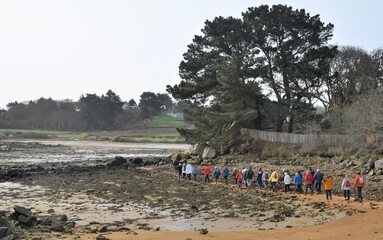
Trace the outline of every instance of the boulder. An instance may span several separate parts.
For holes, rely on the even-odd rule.
[[[206,147],[203,152],[202,157],[204,159],[210,159],[215,157],[216,155],[216,150],[214,148],[210,147]]]
[[[108,166],[119,166],[123,165],[127,163],[127,159],[124,159],[126,158],[120,156],[116,156],[114,160],[110,163],[109,162]]]
[[[367,167],[370,169],[373,169],[374,168],[374,164],[376,160],[377,159],[371,158],[370,158],[367,163]]]
[[[382,159],[375,161],[374,164],[375,169],[383,169],[383,159]]]
[[[98,232],[102,232],[103,233],[108,232],[108,227],[105,225],[100,225],[102,226],[98,226],[97,229]]]
[[[132,161],[134,165],[135,164],[138,165],[143,163],[143,159],[138,157],[136,159],[135,157]]]
[[[10,228],[6,227],[0,227],[0,239],[3,239],[7,236],[12,234],[12,232]]]
[[[203,146],[200,145],[200,144],[196,144],[193,146],[192,147],[190,151],[190,154],[195,155],[202,155],[202,154],[204,150]]]
[[[24,207],[16,205],[15,207],[14,205],[14,210],[16,215],[19,216],[17,215],[22,215],[27,217],[31,217],[33,216],[30,210]]]

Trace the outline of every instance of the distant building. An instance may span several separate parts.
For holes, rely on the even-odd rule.
[[[138,105],[134,103],[135,104],[129,105],[130,104],[126,102],[122,105],[122,109],[124,110],[133,109],[138,109]]]

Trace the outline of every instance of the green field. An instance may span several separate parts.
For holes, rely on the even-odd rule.
[[[56,131],[36,129],[0,129],[0,140],[13,140],[17,139],[21,140],[23,139],[28,140],[74,140],[103,141],[126,142],[153,142],[157,143],[161,142],[170,143],[177,143],[184,142],[184,140],[178,133],[176,129],[178,127],[187,127],[182,117],[172,117],[162,112],[162,114],[155,116],[149,121],[147,125],[141,128],[125,130],[105,131]]]
[[[153,117],[147,126],[149,128],[167,128],[167,127],[171,128],[182,127],[186,127],[186,125],[183,118],[179,117],[173,117],[169,116],[165,113],[160,113],[162,114]]]

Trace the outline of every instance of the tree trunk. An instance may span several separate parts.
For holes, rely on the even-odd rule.
[[[294,115],[290,115],[290,118],[288,128],[288,132],[291,133],[293,132],[293,128],[294,118],[295,118]]]
[[[276,126],[276,131],[279,132],[283,132],[283,123],[285,119],[284,117],[280,116],[277,117]]]

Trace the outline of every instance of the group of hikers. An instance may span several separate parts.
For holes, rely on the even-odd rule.
[[[274,192],[276,192],[278,187],[278,182],[282,182],[284,186],[284,192],[290,192],[295,190],[296,192],[305,194],[309,193],[313,195],[315,190],[318,195],[322,192],[322,185],[323,183],[327,201],[328,200],[332,199],[332,192],[334,185],[334,181],[331,175],[326,176],[317,168],[315,172],[311,167],[303,174],[299,169],[292,177],[288,170],[283,170],[280,175],[274,168],[269,172],[260,168],[256,174],[251,167],[249,168],[244,167],[241,169],[234,168],[232,172],[225,166],[221,169],[216,165],[213,170],[207,163],[203,168],[204,181],[210,183],[210,176],[212,175],[215,183],[220,182],[220,177],[222,176],[224,184],[228,184],[228,179],[232,178],[234,183],[240,187],[245,187],[250,188],[253,184],[253,178],[256,183],[257,187],[266,190],[270,189]],[[365,184],[365,180],[361,173],[358,172],[353,182],[345,175],[340,186],[344,194],[344,199],[350,201],[350,194],[352,186],[357,189],[357,196],[356,200],[363,201],[362,190]],[[179,178],[191,180],[192,176],[195,182],[199,172],[197,166],[186,162],[183,163],[175,163],[174,168],[178,173]],[[305,192],[303,189],[303,184],[305,187]]]

